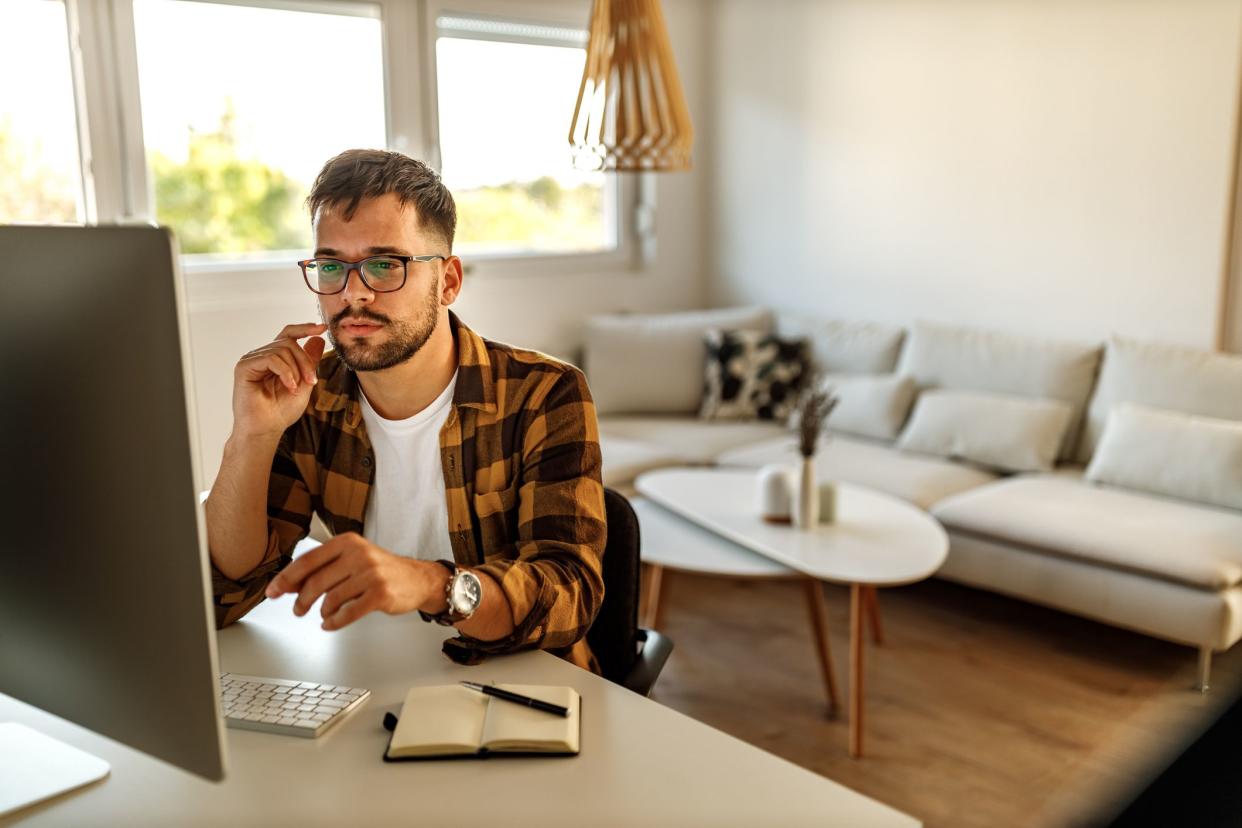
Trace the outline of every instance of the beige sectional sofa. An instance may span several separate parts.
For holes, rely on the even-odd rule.
[[[1206,688],[1211,653],[1229,648],[1242,636],[1242,357],[1113,338],[1104,344],[1059,341],[916,322],[909,328],[821,319],[799,313],[746,308],[644,317],[601,317],[588,321],[583,361],[599,410],[606,484],[625,490],[643,471],[668,465],[709,464],[752,467],[797,461],[791,430],[775,423],[705,421],[696,417],[704,364],[703,335],[708,328],[755,329],[808,338],[818,369],[838,377],[910,376],[919,393],[900,431],[883,438],[834,431],[815,459],[821,477],[870,486],[915,503],[941,521],[951,535],[950,555],[939,576],[1198,648],[1201,686]],[[1041,468],[1040,450],[1056,463]]]

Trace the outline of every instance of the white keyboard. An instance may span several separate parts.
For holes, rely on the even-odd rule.
[[[221,676],[222,704],[228,727],[313,738],[320,735],[364,703],[370,694],[369,690],[336,685],[239,675],[226,673]]]

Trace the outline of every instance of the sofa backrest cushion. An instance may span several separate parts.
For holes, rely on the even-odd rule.
[[[598,414],[637,413],[662,414],[695,414],[698,410],[703,396],[706,359],[705,333],[710,329],[772,331],[772,313],[766,309],[749,307],[664,314],[634,314],[594,316],[587,320],[584,339],[584,367]]]
[[[1096,451],[1085,475],[1090,481],[1144,491],[1205,504],[1242,510],[1242,422],[1160,410],[1123,403],[1112,409]]]
[[[898,448],[973,463],[1003,472],[1034,472],[1052,470],[1072,415],[1072,407],[1063,400],[1030,398],[1012,395],[950,390],[931,390],[920,395],[909,421],[897,442]]]
[[[918,321],[913,325],[902,354],[899,372],[913,377],[920,387],[979,391],[1060,400],[1070,405],[1070,422],[1056,456],[1060,459],[1072,458],[1080,423],[1094,382],[1102,351],[1099,345],[1054,340]]]
[[[1154,408],[1229,420],[1242,420],[1242,357],[1189,347],[1160,344],[1114,337],[1108,342],[1098,384],[1090,402],[1086,421],[1076,458],[1083,463],[1089,462],[1103,433],[1110,411],[1123,402]]]
[[[776,314],[776,329],[780,336],[788,338],[807,338],[810,342],[813,369],[823,374],[888,374],[894,371],[905,335],[904,328],[879,323],[828,319],[794,311],[781,311]]]

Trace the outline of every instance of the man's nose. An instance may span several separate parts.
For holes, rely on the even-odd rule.
[[[360,266],[352,266],[347,272],[345,289],[342,293],[342,298],[348,303],[358,302],[366,303],[374,300],[374,293],[366,284],[361,275]]]

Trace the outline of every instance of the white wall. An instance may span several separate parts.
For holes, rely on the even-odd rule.
[[[713,305],[751,302],[813,309],[830,315],[905,323],[918,317],[1069,337],[1100,339],[1112,332],[1212,347],[1219,314],[1224,230],[1237,97],[1242,10],[1238,0],[862,0],[829,2],[722,0],[715,4],[710,60],[715,93],[710,114],[712,195]]]
[[[653,257],[636,268],[604,272],[521,274],[494,268],[467,275],[463,291],[454,309],[468,325],[487,337],[568,357],[578,346],[583,322],[588,314],[622,310],[671,310],[701,307],[707,298],[702,253],[704,246],[703,164],[692,172],[662,175],[657,178],[656,244]],[[292,264],[285,271],[253,270],[187,274],[191,343],[201,450],[202,488],[212,484],[232,422],[230,403],[233,366],[242,354],[270,340],[285,323],[317,320],[316,301]],[[684,89],[696,124],[703,123],[707,81],[702,0],[665,0],[664,7]],[[565,0],[582,8],[584,25],[590,8],[587,0]],[[567,121],[572,112],[573,100],[566,102]]]

